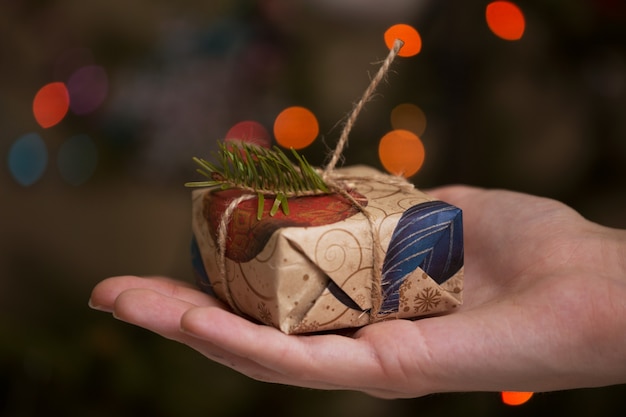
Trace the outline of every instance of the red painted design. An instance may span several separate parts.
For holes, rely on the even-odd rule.
[[[274,199],[270,196],[265,199],[264,210],[261,220],[257,220],[257,212],[258,200],[255,198],[242,202],[234,212],[228,227],[228,236],[226,248],[226,257],[237,262],[247,262],[254,258],[263,248],[273,233],[277,230],[284,227],[303,227],[327,225],[341,221],[358,213],[359,209],[352,204],[349,200],[339,194],[329,194],[317,196],[289,198],[289,208],[290,214],[286,215],[280,210],[271,218],[269,214]],[[232,200],[240,196],[242,192],[235,189],[206,193],[204,204],[204,214],[208,221],[212,236],[216,239],[218,226],[222,218],[223,213]],[[354,191],[350,191],[351,196],[362,206],[367,206],[367,198]]]

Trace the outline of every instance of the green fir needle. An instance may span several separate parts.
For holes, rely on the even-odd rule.
[[[285,215],[289,214],[288,199],[292,197],[319,195],[330,193],[329,188],[320,174],[305,158],[292,148],[289,150],[296,161],[295,165],[282,150],[275,146],[270,149],[244,143],[228,143],[218,142],[218,150],[214,155],[216,164],[194,156],[193,160],[198,166],[197,172],[206,180],[185,183],[186,187],[218,187],[222,189],[236,189],[256,193],[258,198],[257,219],[260,220],[264,211],[265,197],[270,196],[274,198],[269,214],[273,216],[281,209]]]

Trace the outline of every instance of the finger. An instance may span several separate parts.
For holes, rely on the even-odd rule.
[[[181,331],[180,321],[186,311],[197,307],[196,305],[177,298],[169,297],[149,289],[133,288],[121,292],[114,303],[113,313],[116,318],[123,321],[149,330],[163,337],[183,343],[195,348],[199,346],[198,339]],[[230,366],[231,364],[226,360],[230,355],[218,348],[205,343],[201,353],[210,353],[209,357]]]
[[[181,319],[187,310],[197,307],[195,305],[180,299],[169,297],[149,289],[140,289],[134,288],[123,291],[115,300],[113,313],[115,317],[123,321],[149,330],[163,337],[183,343],[195,349],[210,359],[227,366],[236,369],[242,366],[253,371],[255,365],[205,341],[201,340],[181,331]]]
[[[373,395],[386,397],[397,396],[371,387],[358,387],[353,385],[339,384],[324,380],[316,381],[306,376],[306,372],[300,373],[302,366],[297,360],[290,362],[291,371],[284,374],[254,360],[254,354],[241,356],[238,352],[231,352],[228,345],[224,346],[181,331],[181,322],[187,311],[199,310],[194,303],[185,301],[184,290],[189,288],[183,284],[181,289],[176,281],[164,278],[142,278],[129,276],[111,278],[98,285],[94,291],[93,302],[108,303],[110,310],[116,318],[144,328],[162,336],[185,344],[200,352],[208,358],[257,380],[320,389],[344,389],[367,390]],[[225,316],[242,322],[247,326],[261,329],[287,339],[295,338],[295,336],[287,336],[276,329],[265,326],[259,326],[237,316],[224,312]],[[209,313],[209,317],[198,317],[203,321],[202,327],[211,327],[212,320]],[[251,345],[257,353],[262,352],[263,347],[259,342]],[[233,327],[232,333],[237,340],[238,330]],[[210,305],[217,306],[221,304],[211,299]],[[175,298],[162,293],[176,294]],[[335,336],[342,339],[351,340],[340,336]],[[190,299],[195,300],[195,294]],[[224,325],[229,326],[228,320]],[[177,286],[173,290],[172,285]]]
[[[154,332],[166,338],[179,341],[183,341],[187,336],[180,332],[180,320],[185,311],[195,307],[196,305],[180,299],[166,296],[160,293],[150,289],[140,288],[132,288],[123,291],[118,295],[113,305],[113,313],[114,317],[121,320],[144,328]]]
[[[120,294],[128,289],[137,288],[142,288],[149,289],[170,297],[181,299],[197,306],[208,305],[222,305],[219,301],[197,289],[193,284],[164,277],[155,277],[119,276],[106,279],[96,285],[92,291],[89,303],[90,307],[100,310],[109,312],[113,311],[115,301]]]
[[[369,385],[369,381],[375,380],[372,375],[377,374],[376,363],[371,352],[365,344],[344,336],[332,335],[299,336],[287,335],[272,327],[256,324],[223,310],[214,308],[197,308],[187,311],[181,321],[181,326],[184,331],[212,344],[242,360],[237,370],[249,376],[259,380],[319,389],[343,389],[377,391],[378,387]]]
[[[375,354],[366,346],[369,340],[387,341],[390,345],[379,347],[382,352],[390,348],[388,362],[393,363],[398,352],[392,347],[394,338],[384,334],[376,334],[376,328],[394,324],[390,322],[365,328],[357,333],[358,339],[335,335],[303,336],[286,335],[272,327],[255,324],[243,318],[218,308],[206,307],[199,308],[188,302],[147,289],[131,288],[120,293],[115,302],[113,312],[116,318],[144,328],[169,339],[184,343],[213,360],[257,380],[318,389],[342,389],[364,391],[374,396],[386,398],[415,395],[414,386],[406,386],[406,394],[385,378],[378,367],[382,360],[380,353]],[[389,363],[386,372],[390,373]],[[401,329],[392,329],[393,333]],[[395,336],[401,337],[401,332]]]

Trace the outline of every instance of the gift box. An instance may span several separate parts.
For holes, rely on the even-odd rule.
[[[288,334],[299,334],[357,327],[387,319],[410,319],[452,311],[462,303],[463,281],[463,234],[461,209],[428,196],[397,177],[385,175],[372,168],[358,166],[335,170],[335,175],[345,187],[345,192],[289,198],[289,214],[279,211],[270,216],[271,198],[259,207],[257,197],[252,195],[238,203],[227,217],[223,215],[233,200],[246,194],[241,190],[198,189],[192,192],[192,215],[194,267],[199,287],[227,302],[235,312],[262,323],[273,326]],[[225,242],[218,242],[218,229],[226,226]]]

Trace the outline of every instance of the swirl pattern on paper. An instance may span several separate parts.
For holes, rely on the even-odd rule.
[[[321,269],[327,273],[332,273],[345,269],[345,275],[347,276],[356,269],[360,269],[363,258],[361,244],[355,235],[346,230],[338,229],[331,230],[323,234],[319,239],[317,243],[315,252],[316,256],[315,262]]]

